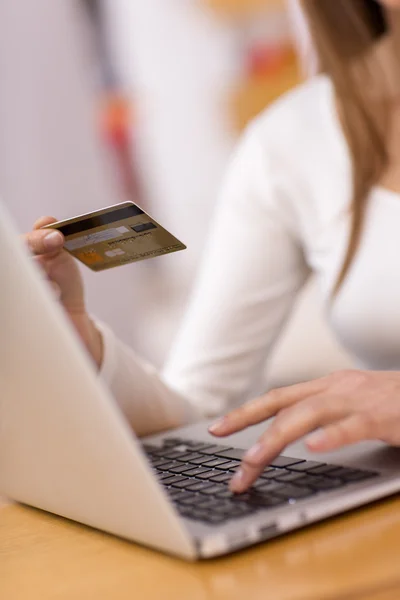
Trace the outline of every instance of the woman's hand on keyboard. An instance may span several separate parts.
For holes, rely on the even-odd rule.
[[[271,418],[276,417],[254,447],[249,450],[243,459],[241,467],[231,482],[231,489],[236,492],[243,492],[256,480],[266,466],[290,444],[305,436],[308,449],[315,452],[328,452],[355,443],[366,440],[378,440],[400,447],[400,372],[374,372],[350,370],[340,372],[309,382],[274,390],[257,399],[247,403],[232,412],[210,427],[210,432],[219,437],[224,437]]]
[[[87,314],[85,303],[83,280],[77,262],[63,248],[64,240],[63,235],[58,231],[50,229],[40,229],[44,226],[57,222],[53,217],[43,217],[35,223],[32,231],[23,236],[37,263],[45,274],[56,296],[62,305],[88,350],[99,367],[102,357],[102,346],[101,335],[97,330]]]

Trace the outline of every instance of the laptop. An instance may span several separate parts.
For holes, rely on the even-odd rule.
[[[301,443],[291,446],[267,468],[251,490],[240,496],[232,496],[227,483],[238,465],[244,449],[249,447],[266,424],[240,433],[219,444],[207,433],[206,424],[201,423],[141,440],[135,436],[113,398],[104,385],[40,273],[19,239],[16,230],[4,208],[0,206],[0,284],[1,288],[0,321],[0,493],[14,500],[188,560],[211,558],[233,552],[398,492],[400,488],[400,451],[377,443],[364,443],[331,455],[317,456],[308,454]]]

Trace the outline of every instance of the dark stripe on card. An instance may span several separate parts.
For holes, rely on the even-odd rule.
[[[68,224],[58,227],[58,228],[66,237],[74,234],[83,233],[94,228],[103,226],[144,214],[142,210],[135,205],[119,209],[100,215],[93,216],[77,222]]]

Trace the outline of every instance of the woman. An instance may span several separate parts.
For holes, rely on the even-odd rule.
[[[278,416],[260,442],[247,454],[231,485],[236,492],[246,490],[266,464],[290,442],[308,433],[308,446],[317,452],[362,439],[376,438],[400,446],[400,372],[386,372],[400,368],[400,179],[400,87],[397,59],[400,30],[400,0],[304,0],[303,5],[323,73],[284,97],[251,124],[236,151],[220,201],[200,276],[188,311],[162,377],[142,361],[104,326],[93,322],[87,314],[78,266],[62,249],[62,234],[39,229],[54,220],[43,217],[26,239],[58,292],[66,311],[136,432],[141,435],[180,425],[200,417],[220,414],[251,396],[270,351],[310,270],[316,273],[327,304],[329,317],[336,334],[364,369],[380,371],[340,373],[312,382],[273,392],[240,408],[209,429],[220,437],[272,416]]]

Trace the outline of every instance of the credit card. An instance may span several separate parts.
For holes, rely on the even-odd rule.
[[[64,249],[81,262],[94,271],[100,271],[186,249],[185,245],[136,205],[132,202],[126,202],[46,226],[43,229],[56,229],[63,233],[65,240]]]

